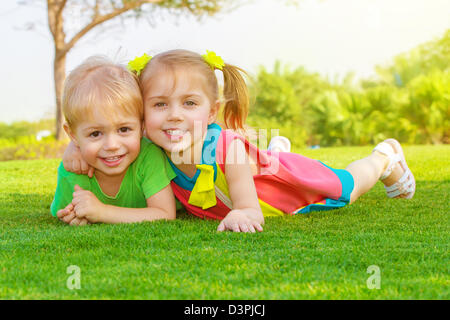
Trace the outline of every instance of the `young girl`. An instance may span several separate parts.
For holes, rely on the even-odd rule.
[[[401,146],[396,140],[389,139],[379,144],[368,157],[351,163],[345,170],[333,169],[322,163],[297,154],[285,152],[262,151],[232,130],[225,130],[215,122],[220,109],[219,90],[215,70],[223,71],[224,85],[223,91],[224,99],[223,116],[226,128],[243,129],[248,111],[248,95],[246,85],[239,68],[225,63],[211,51],[202,56],[186,50],[174,50],[159,54],[150,60],[139,73],[144,102],[145,127],[148,138],[164,150],[177,176],[171,183],[176,197],[186,207],[187,211],[202,218],[222,219],[217,231],[231,230],[237,232],[249,232],[262,231],[264,216],[301,213],[338,208],[352,202],[371,189],[379,179],[384,183],[389,197],[411,198],[415,190],[414,178],[406,163]]]
[[[372,154],[365,158],[352,163],[344,170],[335,170],[318,161],[292,153],[281,153],[259,150],[239,135],[229,130],[223,130],[216,122],[220,106],[218,82],[214,70],[222,70],[224,80],[224,114],[225,128],[242,129],[248,112],[248,99],[247,88],[239,68],[223,63],[222,59],[211,52],[203,56],[183,49],[160,53],[151,60],[139,76],[144,100],[146,133],[149,139],[164,149],[177,176],[171,183],[176,196],[189,212],[200,217],[221,219],[218,230],[249,231],[262,230],[261,226],[268,215],[304,213],[314,210],[326,210],[340,207],[352,202],[371,189],[380,178],[386,186],[389,196],[412,198],[415,188],[414,177],[408,168],[400,144],[395,140],[389,139],[377,146]]]

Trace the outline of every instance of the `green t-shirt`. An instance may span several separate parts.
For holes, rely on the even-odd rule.
[[[52,215],[56,216],[57,211],[67,206],[73,199],[74,186],[77,184],[84,189],[93,192],[98,199],[103,203],[119,207],[138,208],[143,208],[148,206],[146,200],[167,186],[176,175],[170,165],[166,156],[161,149],[146,138],[142,138],[141,141],[140,153],[134,162],[129,166],[121,184],[120,189],[114,198],[104,194],[100,187],[94,174],[93,178],[90,178],[86,175],[80,175],[66,171],[61,163],[58,168],[57,188],[56,189],[54,199],[50,207]]]

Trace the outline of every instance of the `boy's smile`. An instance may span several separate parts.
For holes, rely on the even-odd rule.
[[[104,163],[106,166],[111,167],[115,167],[119,165],[126,155],[125,153],[124,155],[122,155],[111,157],[100,158]]]

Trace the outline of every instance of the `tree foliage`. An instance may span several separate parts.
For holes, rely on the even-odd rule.
[[[410,51],[399,55],[395,57],[390,65],[382,67],[377,67],[376,70],[383,82],[400,87],[406,86],[410,81],[419,76],[424,74],[428,74],[436,70],[446,71],[450,71],[450,66],[449,62],[450,58],[450,30],[448,30],[441,38],[422,44]]]
[[[153,12],[160,10],[166,11],[170,14],[183,15],[192,15],[196,17],[211,16],[226,9],[230,10],[238,4],[235,0],[86,0],[82,1],[72,0],[47,0],[48,25],[53,38],[55,51],[53,68],[56,103],[56,138],[60,139],[63,120],[61,109],[61,99],[64,81],[66,74],[66,57],[68,53],[80,39],[93,29],[106,22],[118,17],[125,19],[131,17],[137,18],[148,17],[153,24],[158,20],[159,15]]]
[[[264,68],[260,69],[252,87],[256,97],[252,106],[249,121],[252,125],[261,128],[279,128],[280,134],[290,137],[296,146],[318,144],[326,146],[375,144],[391,136],[405,143],[450,143],[450,29],[439,39],[423,44],[407,53],[395,57],[390,65],[376,68],[380,76],[378,80],[363,80],[356,86],[345,80],[340,84],[333,84],[315,74],[309,73],[302,68],[298,68],[292,71],[276,62],[273,72],[269,72]],[[347,81],[352,76],[348,74]]]

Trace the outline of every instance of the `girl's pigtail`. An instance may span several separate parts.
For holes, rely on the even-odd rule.
[[[249,98],[248,89],[244,79],[241,73],[246,74],[244,70],[232,65],[225,64],[222,70],[224,78],[224,84],[223,93],[225,101],[225,105],[223,111],[223,116],[226,127],[235,130],[244,129],[244,125],[249,111]]]

